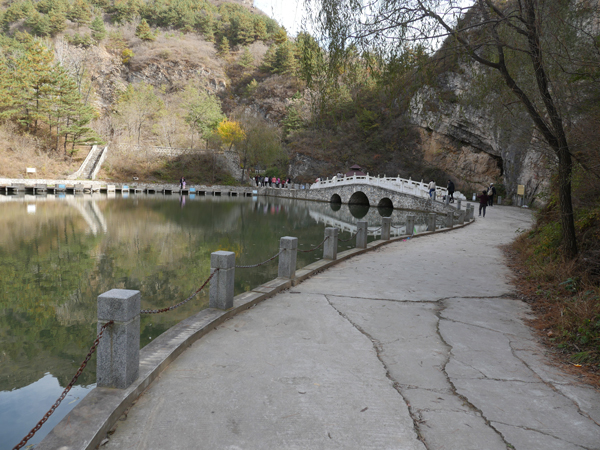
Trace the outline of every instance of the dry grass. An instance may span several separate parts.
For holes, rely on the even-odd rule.
[[[22,133],[18,130],[17,126],[11,123],[0,124],[0,176],[8,178],[35,178],[62,179],[76,171],[87,155],[86,151],[82,150],[72,158],[63,156],[59,154],[46,152],[43,140],[31,135]],[[26,174],[26,167],[36,167],[36,175]]]
[[[99,174],[100,179],[122,182],[132,182],[136,177],[140,183],[147,182],[176,183],[183,175],[190,184],[237,184],[233,178],[215,163],[211,155],[199,154],[194,152],[171,158],[148,155],[144,152],[138,152],[127,150],[115,150],[110,152],[108,157]]]
[[[551,198],[546,208],[538,214],[537,226],[531,231],[523,234],[510,246],[505,249],[515,276],[515,283],[524,299],[530,304],[536,315],[531,324],[540,334],[545,343],[557,350],[558,358],[571,369],[590,378],[591,382],[600,385],[600,203],[598,195],[600,188],[600,180],[588,173],[577,170],[574,175],[573,201],[576,207],[575,220],[580,255],[574,260],[567,260],[560,255],[561,230],[555,198]]]
[[[142,41],[133,34],[125,33],[124,36],[134,53],[134,56],[130,64],[132,70],[137,71],[153,62],[160,61],[191,64],[196,66],[201,65],[207,69],[216,72],[215,76],[222,76],[224,61],[217,56],[216,50],[214,44],[205,40],[198,34],[161,33],[154,42],[149,42]]]

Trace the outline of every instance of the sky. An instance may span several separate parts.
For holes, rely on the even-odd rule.
[[[301,28],[301,23],[304,13],[304,0],[254,0],[254,6],[264,12],[286,28],[289,35],[295,36]]]

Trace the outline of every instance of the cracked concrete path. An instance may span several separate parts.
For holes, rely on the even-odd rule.
[[[344,262],[239,315],[196,342],[163,372],[121,421],[104,449],[280,449],[551,450],[600,449],[600,393],[550,364],[541,345],[524,322],[530,312],[527,305],[515,298],[499,245],[510,242],[518,229],[528,228],[531,218],[529,211],[497,206],[488,209],[487,217],[463,229],[392,244]]]

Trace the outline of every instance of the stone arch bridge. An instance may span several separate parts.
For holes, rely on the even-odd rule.
[[[333,203],[340,203],[352,205],[367,205],[372,206],[423,211],[444,212],[456,209],[439,201],[433,201],[428,196],[424,197],[398,191],[392,187],[381,186],[358,182],[350,184],[349,183],[319,187],[314,186],[309,189],[294,190],[270,188],[260,188],[261,193],[264,189],[264,194],[280,197],[285,197]]]

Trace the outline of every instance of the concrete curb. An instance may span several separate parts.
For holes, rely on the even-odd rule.
[[[320,260],[296,271],[294,280],[283,278],[277,278],[235,297],[233,307],[226,311],[208,308],[178,323],[140,350],[140,366],[139,377],[131,386],[124,390],[96,387],[68,414],[55,427],[40,443],[35,446],[36,450],[91,450],[97,448],[123,413],[127,411],[150,384],[160,375],[163,370],[192,344],[210,331],[236,315],[275,295],[281,291],[297,285],[308,278],[354,256],[359,255],[389,244],[409,238],[412,239],[463,228],[474,221],[433,232],[425,232],[411,236],[399,236],[385,241],[377,240],[369,243],[365,249],[352,249],[338,253],[337,260]]]

